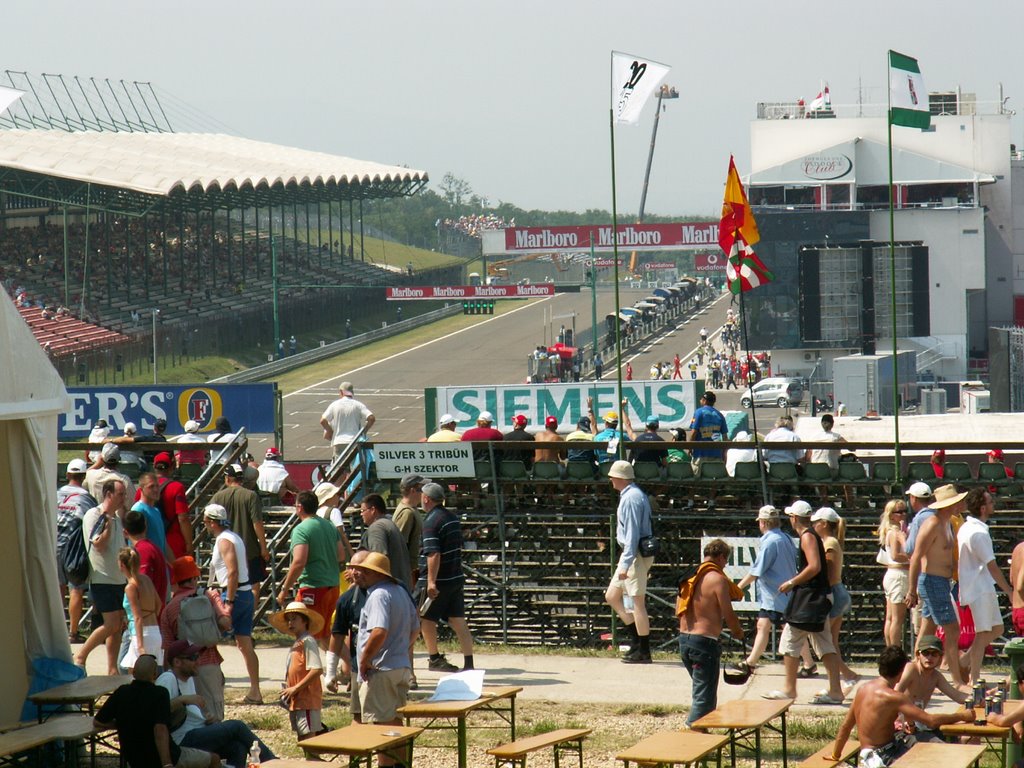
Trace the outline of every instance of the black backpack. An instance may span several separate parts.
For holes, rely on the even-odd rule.
[[[88,552],[83,536],[82,519],[70,513],[58,522],[57,537],[57,549],[59,561],[70,583],[77,584],[83,584],[89,579],[90,567]]]

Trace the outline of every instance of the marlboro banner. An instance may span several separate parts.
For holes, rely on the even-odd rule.
[[[615,245],[611,224],[601,225],[529,227],[514,227],[501,230],[486,230],[482,233],[483,253],[487,255],[530,253],[578,253],[590,250],[592,244],[596,252],[612,252]],[[685,222],[684,223],[620,224],[617,229],[618,247],[635,251],[663,251],[704,249],[718,242],[719,222]]]
[[[386,299],[399,301],[420,300],[455,300],[478,299],[520,299],[552,296],[556,293],[554,284],[537,284],[482,286],[426,286],[392,287],[386,289]]]

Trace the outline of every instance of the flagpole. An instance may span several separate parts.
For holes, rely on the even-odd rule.
[[[763,500],[765,504],[769,503],[765,463],[764,463],[757,425],[756,414],[756,405],[752,390],[753,385],[750,379],[750,365],[752,358],[750,352],[746,319],[745,314],[745,292],[740,286],[740,304],[741,326],[743,333],[743,346],[748,366],[745,384],[751,389],[751,419],[756,453],[760,476]]]
[[[892,136],[892,89],[890,57],[887,53],[887,125],[889,204],[889,223],[890,233],[889,246],[890,268],[891,316],[893,355],[893,398],[894,420],[894,459],[897,487],[902,485],[900,438],[899,427],[899,382],[896,287],[896,270],[894,224],[894,182]]]
[[[617,221],[616,172],[615,155],[614,106],[610,106],[609,113],[612,202],[612,233],[613,249],[614,291],[616,374],[617,396],[617,404],[620,409],[623,397],[622,388],[621,343],[621,331],[619,313],[620,302],[619,283],[619,261]],[[620,459],[624,458],[624,451],[623,442],[620,438],[617,442],[617,452]],[[619,414],[621,425],[623,414]],[[618,434],[621,439],[621,426]]]

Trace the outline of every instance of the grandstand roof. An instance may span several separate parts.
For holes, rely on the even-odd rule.
[[[0,180],[6,192],[79,205],[83,201],[53,198],[54,189],[37,192],[39,185],[13,178],[11,172],[83,183],[136,194],[116,196],[117,208],[153,208],[156,198],[188,199],[190,206],[218,208],[276,204],[299,197],[309,201],[389,197],[413,194],[429,179],[426,172],[218,134],[37,130],[0,130]],[[104,194],[92,189],[92,206],[103,207]]]

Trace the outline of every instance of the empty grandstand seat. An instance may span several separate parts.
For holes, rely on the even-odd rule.
[[[833,478],[832,468],[826,463],[818,462],[812,462],[804,465],[804,480],[812,483],[830,482]]]
[[[492,480],[493,476],[491,461],[477,461],[475,464],[475,473],[476,479],[486,481]]]
[[[911,461],[908,467],[908,474],[907,479],[912,482],[920,481],[928,483],[933,483],[936,479],[934,468],[930,462],[915,462]]]
[[[666,465],[666,473],[667,479],[675,481],[689,481],[694,479],[694,474],[691,463],[686,461],[679,462],[671,462]]]
[[[1004,464],[984,462],[978,465],[978,480],[987,483],[1006,483],[1008,479],[1006,468]]]
[[[844,482],[862,482],[867,479],[867,475],[865,467],[861,462],[852,461],[842,462],[839,463],[839,469],[838,478]],[[895,473],[893,465],[893,478]],[[877,469],[878,464],[874,465]]]
[[[944,472],[943,483],[969,482],[974,480],[970,465],[966,462],[946,462],[944,466]]]
[[[896,467],[894,462],[884,461],[882,462],[877,462],[873,465],[872,472],[872,478],[876,481],[885,484],[890,484],[896,482]],[[841,463],[840,470],[844,466]]]
[[[499,468],[501,478],[508,480],[516,480],[527,479],[527,470],[524,462],[520,460],[509,460],[505,459],[500,461]]]
[[[773,462],[769,464],[768,473],[769,479],[776,482],[792,482],[799,479],[796,463],[788,462]]]
[[[582,461],[568,461],[566,464],[566,473],[567,479],[582,480],[589,480],[595,478],[595,471],[593,465],[588,462]]]
[[[561,479],[561,466],[558,462],[552,461],[540,461],[533,464],[533,478],[540,480],[554,480]]]
[[[719,459],[706,459],[701,462],[699,469],[699,477],[703,480],[712,480],[727,479],[728,475],[724,461]]]
[[[634,465],[634,472],[637,480],[656,480],[661,478],[661,469],[658,464],[651,462],[636,462]]]

